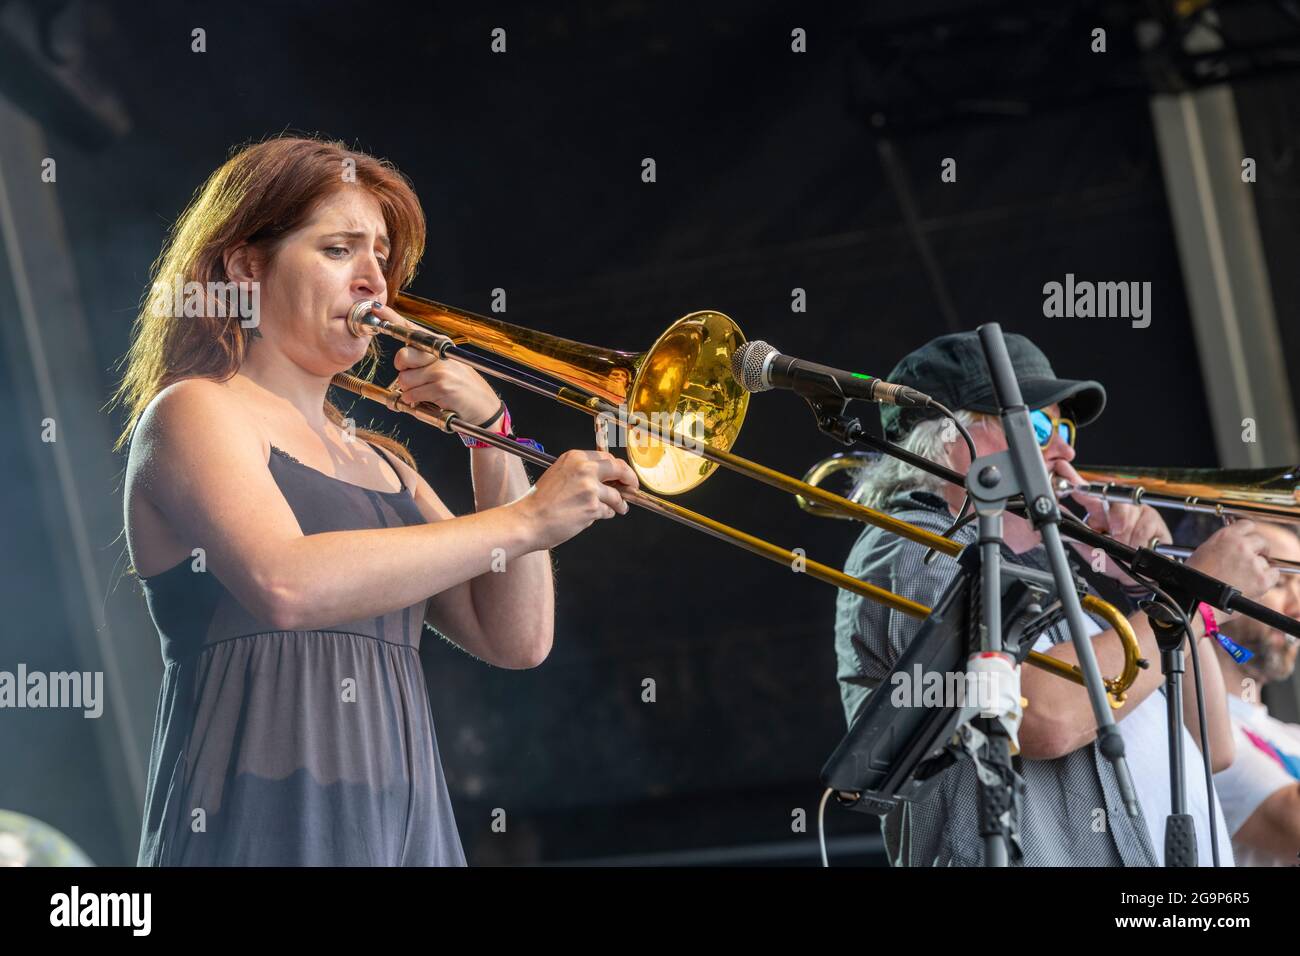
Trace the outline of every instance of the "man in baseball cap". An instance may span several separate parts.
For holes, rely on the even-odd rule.
[[[1014,865],[1162,865],[1165,821],[1170,812],[1165,701],[1159,692],[1165,678],[1155,666],[1142,670],[1116,715],[1143,815],[1135,820],[1127,814],[1111,763],[1099,752],[1090,701],[1079,686],[1029,666],[1021,674],[1021,692],[1029,700],[1019,732],[1016,768],[1025,785],[1017,804],[1020,841]],[[929,798],[895,809],[881,820],[886,849],[893,865],[983,865],[976,768],[964,760],[943,773]],[[923,391],[952,410],[973,438],[979,458],[1007,448],[987,365],[976,333],[943,335],[907,355],[887,380]],[[1083,481],[1072,466],[1077,427],[1095,421],[1105,406],[1105,389],[1095,380],[1059,378],[1043,352],[1022,335],[1006,335],[1008,351],[1049,473],[1078,486]],[[922,622],[848,592],[840,591],[836,619],[837,673],[847,720],[851,726],[870,694],[887,681]],[[853,546],[845,572],[933,607],[956,576],[957,563],[943,555],[926,562],[927,547],[868,526]],[[860,502],[941,535],[947,531],[961,506],[964,491],[888,456],[868,467],[854,494]],[[1236,522],[1210,537],[1188,560],[1253,597],[1269,589],[1277,573],[1256,559],[1267,546],[1250,522]],[[953,424],[931,410],[882,406],[885,435],[908,450],[966,474],[972,455]],[[1150,507],[1103,503],[1076,495],[1090,526],[1135,547],[1172,539],[1162,519]],[[1213,770],[1229,766],[1234,748],[1222,675],[1200,619],[1192,627],[1199,648]],[[1183,708],[1187,812],[1194,817],[1201,863],[1211,862],[1210,809],[1199,753],[1196,694],[1189,686]],[[1046,570],[1048,566],[1037,534],[1026,519],[1005,515],[1003,559]],[[1105,624],[1088,619],[1099,667],[1106,675],[1120,672],[1124,658],[1121,638]],[[1067,627],[1059,625],[1044,632],[1033,649],[1071,664],[1077,660]],[[1098,571],[1116,579],[1134,598],[1141,587],[1101,555],[1081,551],[1082,571]],[[1160,654],[1145,614],[1134,610],[1128,618],[1146,659],[1158,662]],[[1216,800],[1214,813],[1221,862],[1232,861],[1231,842]],[[973,521],[952,532],[957,543],[971,544],[979,535]]]

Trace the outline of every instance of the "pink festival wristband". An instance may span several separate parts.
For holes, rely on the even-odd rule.
[[[517,443],[532,448],[537,451],[544,453],[544,449],[542,445],[534,440],[515,436],[512,429],[512,421],[508,409],[503,401],[497,414],[480,427],[489,427],[499,416],[501,421],[496,433]],[[495,446],[461,432],[460,437],[465,446],[471,448],[491,448]]]
[[[1212,608],[1204,602],[1200,602],[1197,609],[1203,621],[1205,628],[1206,636],[1215,637],[1219,634],[1219,628]]]
[[[1197,607],[1205,624],[1207,636],[1213,637],[1228,655],[1239,665],[1245,663],[1253,658],[1254,652],[1238,644],[1220,630],[1213,610],[1208,604],[1201,602]]]

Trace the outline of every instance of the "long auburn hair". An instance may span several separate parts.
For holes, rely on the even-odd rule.
[[[227,249],[247,241],[257,255],[269,260],[280,238],[301,226],[321,199],[344,188],[366,189],[380,206],[391,245],[384,273],[390,296],[411,282],[423,253],[426,235],[425,217],[409,180],[388,161],[351,149],[339,141],[282,135],[238,150],[207,179],[173,226],[150,274],[151,282],[133,326],[130,348],[122,360],[125,370],[111,403],[126,408],[127,418],[114,450],[127,446],[142,413],[157,394],[175,382],[192,377],[226,381],[238,372],[254,329],[243,327],[238,312],[210,303],[201,316],[176,316],[172,289],[196,282],[203,291],[214,288],[208,283],[231,283],[222,258]],[[414,467],[414,460],[405,446],[389,436],[367,429],[357,429],[357,435],[383,446]],[[372,380],[379,355],[373,340],[355,372]],[[323,409],[329,420],[343,428],[344,415],[327,396]]]

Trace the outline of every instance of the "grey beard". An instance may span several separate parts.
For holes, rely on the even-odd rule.
[[[1279,648],[1259,649],[1251,647],[1256,654],[1251,660],[1241,665],[1243,672],[1261,684],[1286,680],[1290,677],[1293,667],[1288,665],[1285,647]]]

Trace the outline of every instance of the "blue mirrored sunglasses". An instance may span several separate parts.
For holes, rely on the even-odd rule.
[[[1045,448],[1049,445],[1054,434],[1059,434],[1062,440],[1068,445],[1073,446],[1075,439],[1076,425],[1070,418],[1053,418],[1043,409],[1037,409],[1030,412],[1030,420],[1040,447]]]

